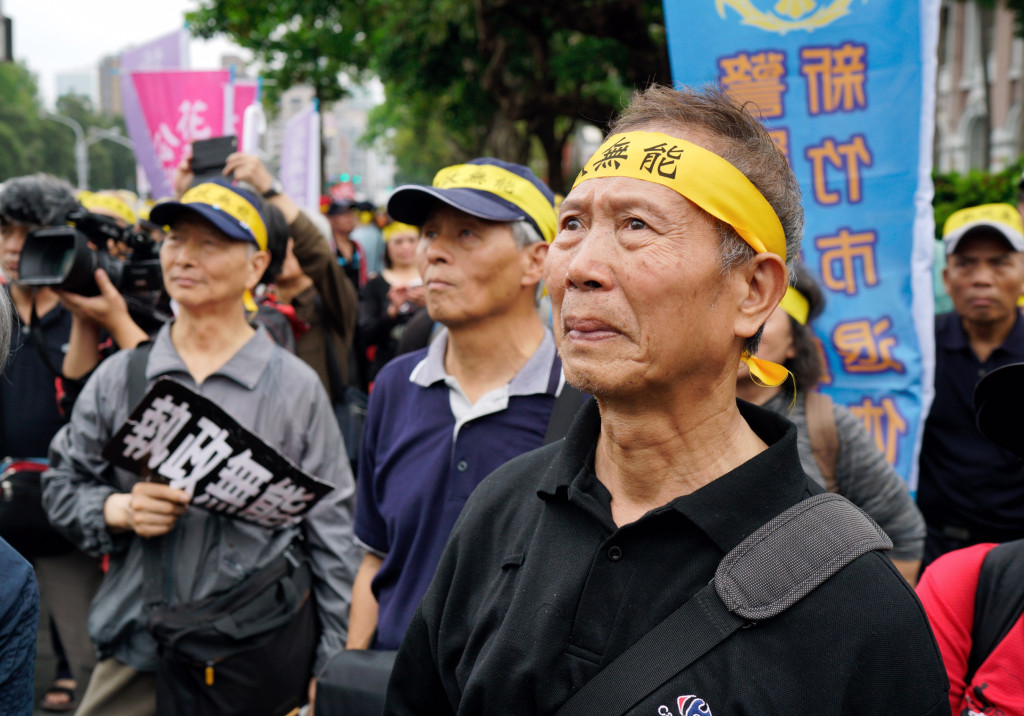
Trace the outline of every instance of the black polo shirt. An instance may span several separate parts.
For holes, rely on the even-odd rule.
[[[770,449],[692,494],[677,499],[630,524],[617,528],[611,517],[609,493],[594,475],[593,456],[601,424],[593,400],[578,416],[565,440],[517,458],[488,477],[474,492],[461,515],[431,585],[401,646],[389,688],[387,714],[551,714],[602,668],[709,582],[722,556],[775,515],[820,490],[801,470],[793,425],[769,412],[741,402],[742,415]],[[876,552],[863,555],[781,616],[734,634],[630,711],[634,715],[676,714],[678,697],[696,695],[718,716],[785,714],[900,714],[906,716],[949,714],[946,675],[920,603],[884,555]]]
[[[23,325],[12,305],[13,324],[10,345],[10,356],[0,379],[0,457],[46,457],[50,440],[65,421],[59,410],[55,386],[55,375],[43,362],[30,337],[29,329]],[[53,368],[60,370],[67,347],[71,324],[71,313],[58,303],[55,308],[39,318],[34,329],[44,344],[46,354]]]
[[[980,378],[997,368],[1024,360],[1024,323],[1019,316],[1006,340],[982,363],[974,353],[957,314],[949,313],[936,317],[935,398],[925,424],[921,453],[917,502],[930,527],[941,529],[945,527],[964,528],[973,534],[966,542],[1005,541],[1024,537],[1024,460],[988,440],[977,429],[973,404],[974,389]]]

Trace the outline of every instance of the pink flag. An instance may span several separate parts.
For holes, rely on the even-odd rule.
[[[255,100],[257,96],[258,80],[235,79],[234,92],[232,132],[238,139],[238,147],[244,147],[243,115],[245,111]]]
[[[209,71],[165,71],[132,73],[132,78],[157,158],[169,184],[173,181],[173,174],[187,147],[192,141],[223,135],[225,86],[230,82],[229,70]]]

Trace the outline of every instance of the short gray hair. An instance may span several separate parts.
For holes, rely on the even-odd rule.
[[[545,241],[531,221],[525,220],[510,221],[510,225],[517,247],[521,249],[536,243]]]

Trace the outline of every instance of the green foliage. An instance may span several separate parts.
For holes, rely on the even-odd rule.
[[[188,16],[192,32],[204,38],[222,34],[253,52],[265,76],[275,80],[277,93],[297,84],[311,84],[323,104],[344,96],[338,73],[357,81],[371,73],[383,82],[387,98],[385,106],[374,113],[367,139],[382,141],[397,160],[401,177],[429,177],[441,166],[484,154],[543,165],[553,188],[559,191],[574,168],[562,167],[562,147],[581,120],[602,124],[615,114],[631,90],[655,81],[670,82],[661,0],[564,0],[560,3],[499,0],[268,0],[200,0],[200,8]]]
[[[950,215],[960,209],[988,203],[1004,203],[1016,204],[1018,191],[1017,186],[1024,171],[1024,155],[1000,172],[987,172],[974,169],[963,175],[956,172],[944,173],[933,172],[934,193],[933,204],[935,220],[936,239],[941,239],[943,225]]]
[[[0,62],[0,180],[42,171],[65,179],[74,184],[77,180],[74,156],[74,134],[69,127],[43,118],[36,79],[22,64]],[[135,165],[133,153],[125,147],[102,140],[90,146],[90,188],[135,188]],[[87,132],[90,127],[124,131],[123,120],[96,115],[87,98],[66,95],[58,100],[56,111],[79,122]]]

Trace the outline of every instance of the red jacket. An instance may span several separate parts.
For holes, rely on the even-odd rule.
[[[992,715],[999,716],[1024,716],[1024,617],[1018,619],[1010,631],[978,669],[969,684],[965,683],[974,617],[976,587],[983,560],[995,544],[980,544],[945,554],[926,569],[916,590],[924,606],[936,638],[950,680],[950,706],[954,716]]]

